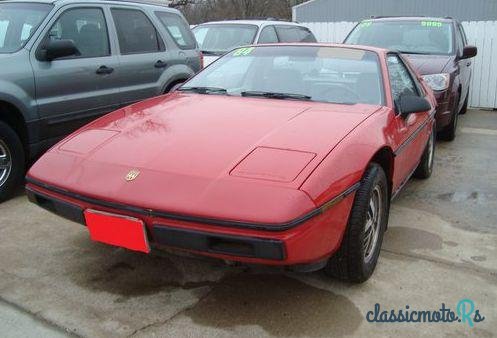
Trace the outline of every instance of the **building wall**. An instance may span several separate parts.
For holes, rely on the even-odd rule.
[[[473,60],[473,74],[471,82],[469,106],[475,107],[497,109],[497,21],[472,21],[470,22],[462,22],[470,44],[478,46],[478,54]],[[356,24],[356,22],[308,22],[303,24],[312,30],[319,42],[341,43],[350,31]]]
[[[373,15],[390,16],[430,16],[441,17],[450,16],[460,21],[497,21],[497,0],[345,0],[313,0],[293,7],[293,19],[300,22],[329,22],[344,21],[351,22],[358,21]]]

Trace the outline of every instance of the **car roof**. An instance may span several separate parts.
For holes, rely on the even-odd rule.
[[[199,24],[197,26],[203,25],[216,24],[235,24],[256,25],[260,27],[268,25],[285,25],[302,26],[299,24],[294,22],[281,20],[273,20],[267,19],[269,20],[252,19],[254,20],[248,19],[244,19],[246,20],[230,20],[212,21]]]
[[[365,21],[436,21],[447,22],[447,23],[455,21],[453,18],[447,17],[435,17],[413,16],[380,16],[376,17],[372,17],[367,19],[362,20]]]
[[[258,44],[246,46],[238,47],[236,48],[251,47],[256,47],[273,46],[277,47],[282,46],[308,47],[329,47],[349,49],[353,49],[369,51],[379,54],[394,53],[398,53],[396,51],[378,47],[363,45],[336,44],[330,43],[273,43],[271,44]]]
[[[168,7],[164,1],[158,0],[8,0],[0,2],[4,3],[17,3],[21,2],[36,3],[42,3],[62,5],[68,4],[79,3],[85,4],[88,3],[96,3],[103,4],[101,3],[110,4],[119,4],[123,5],[128,4],[136,4],[140,5],[149,6],[161,7],[165,10],[173,12],[179,12],[178,10]]]

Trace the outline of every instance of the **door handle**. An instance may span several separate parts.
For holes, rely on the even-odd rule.
[[[163,68],[167,67],[167,63],[161,60],[159,60],[155,63],[154,67],[157,68]]]
[[[468,66],[470,66],[472,62],[470,61],[469,61],[465,64]]]
[[[96,74],[111,74],[114,70],[113,68],[102,65],[104,66],[100,66],[96,71]]]

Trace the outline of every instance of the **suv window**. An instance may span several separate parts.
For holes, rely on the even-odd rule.
[[[128,9],[115,9],[111,9],[117,32],[120,49],[121,54],[127,54],[144,53],[157,52],[161,50],[161,41],[155,28],[151,22],[144,13],[138,10]]]
[[[407,94],[419,96],[416,84],[412,78],[410,73],[400,58],[396,55],[389,55],[387,58],[387,63],[392,92],[393,99],[396,100],[403,94]]]
[[[0,53],[12,53],[22,48],[36,30],[41,22],[51,10],[53,6],[48,4],[30,3],[0,3]]]
[[[260,34],[259,40],[258,42],[259,44],[272,43],[278,43],[278,37],[275,30],[274,26],[267,26],[265,27],[264,27]]]
[[[196,40],[191,32],[189,27],[183,18],[176,14],[165,12],[156,12],[157,17],[173,38],[181,49],[196,49]]]
[[[78,49],[80,58],[101,57],[110,55],[109,40],[105,18],[102,9],[96,8],[77,8],[64,11],[51,28],[48,34],[48,38],[52,40],[59,40],[64,39],[72,40]]]
[[[279,38],[280,42],[316,42],[316,40],[312,33],[308,29],[304,27],[294,26],[276,26],[277,33]]]

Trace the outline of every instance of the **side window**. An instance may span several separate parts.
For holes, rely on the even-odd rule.
[[[173,38],[181,49],[196,49],[196,41],[189,27],[184,19],[178,15],[173,13],[163,12],[156,12],[156,14],[162,24]]]
[[[261,32],[258,43],[260,44],[271,43],[278,43],[278,37],[275,30],[274,26],[265,26]]]
[[[111,9],[117,32],[120,49],[121,54],[131,54],[156,52],[160,51],[162,42],[156,29],[144,13],[138,10],[130,9],[115,9]]]
[[[317,42],[316,38],[314,36],[310,30],[304,27],[298,27],[298,28],[300,35],[300,42]]]
[[[411,76],[408,70],[405,66],[402,61],[398,56],[394,55],[389,55],[387,58],[387,63],[388,69],[392,92],[393,99],[397,100],[402,94],[419,95],[416,85]]]
[[[55,40],[68,39],[74,42],[80,54],[76,57],[84,58],[97,57],[101,57],[110,55],[109,39],[104,15],[102,10],[98,8],[78,8],[67,10],[59,17],[50,30],[48,34],[48,39]]]
[[[294,26],[276,26],[277,33],[279,38],[280,42],[316,42],[316,40],[312,33],[308,29],[304,27]]]

